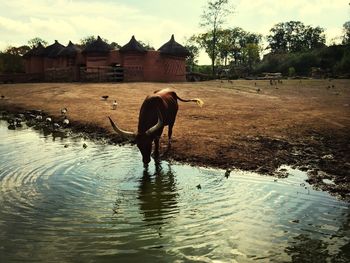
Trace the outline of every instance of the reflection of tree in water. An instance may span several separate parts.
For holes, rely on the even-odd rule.
[[[143,175],[140,181],[139,192],[138,198],[140,201],[140,208],[144,216],[144,220],[150,222],[162,221],[167,218],[171,218],[174,214],[178,212],[177,203],[177,195],[176,182],[169,163],[167,170],[163,170],[163,168],[160,162],[156,160],[155,165],[155,172],[152,176],[147,169],[144,170]]]
[[[344,223],[337,232],[332,235],[329,241],[314,238],[309,235],[305,234],[301,234],[293,238],[293,240],[290,245],[290,246],[285,249],[286,253],[291,256],[292,262],[313,262],[317,263],[330,262],[350,262],[350,242],[349,238],[350,224],[350,214],[348,214],[346,219]],[[341,238],[347,243],[339,247],[339,251],[331,251],[335,248],[330,244],[333,237],[334,239]]]

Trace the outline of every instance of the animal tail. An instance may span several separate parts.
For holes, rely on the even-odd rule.
[[[204,103],[201,99],[197,98],[190,99],[186,100],[187,99],[182,99],[176,95],[178,100],[182,101],[183,102],[196,102],[198,106],[202,107],[204,104]]]

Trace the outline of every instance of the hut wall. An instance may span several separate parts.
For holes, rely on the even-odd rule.
[[[80,52],[78,53],[77,54],[75,60],[75,65],[86,65],[86,57]]]
[[[144,81],[144,58],[145,58],[144,54],[136,53],[128,53],[130,52],[122,54],[122,63],[124,70],[124,80],[127,81]]]
[[[31,58],[26,58],[25,57],[24,62],[25,73],[31,73]]]
[[[144,67],[144,80],[147,81],[164,81],[164,70],[162,66],[163,66],[162,59],[159,52],[155,51],[148,51],[145,56]]]
[[[44,71],[44,65],[43,58],[41,57],[31,57],[30,60],[30,71],[27,73],[43,73]]]
[[[53,59],[46,57],[44,59],[44,70],[48,69],[53,67]]]
[[[113,66],[116,64],[121,64],[121,56],[118,50],[114,50],[110,51],[110,52],[108,56],[108,65]]]
[[[87,54],[86,57],[86,66],[88,69],[86,70],[89,70],[89,68],[94,68],[108,66],[108,55],[96,54]]]
[[[185,58],[179,57],[161,55],[162,59],[163,66],[164,72],[164,81],[169,82],[177,82],[186,81],[186,67]]]

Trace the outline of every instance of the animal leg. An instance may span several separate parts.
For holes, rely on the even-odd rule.
[[[171,147],[171,141],[172,131],[173,125],[169,125],[168,130],[168,149],[172,148]]]
[[[159,142],[160,138],[158,137],[157,136],[154,140],[155,145],[154,152],[154,156],[157,157],[159,156]]]

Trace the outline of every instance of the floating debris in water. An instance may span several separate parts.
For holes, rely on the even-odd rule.
[[[64,148],[68,148],[68,144],[66,144],[65,143]]]
[[[295,219],[290,222],[294,223],[299,223],[301,221],[299,219]]]

